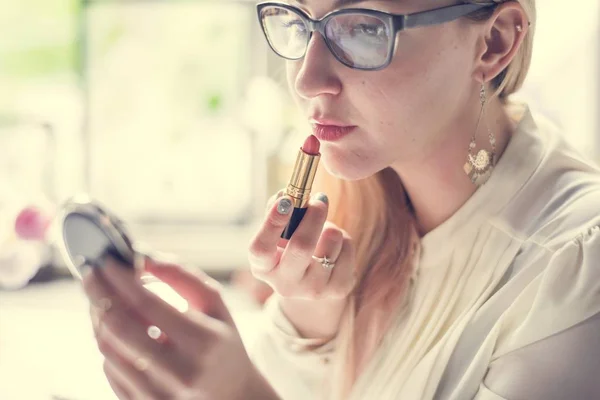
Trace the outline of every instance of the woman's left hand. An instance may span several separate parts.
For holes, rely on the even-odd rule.
[[[231,316],[211,278],[193,274],[179,266],[158,264],[146,261],[146,271],[169,285],[189,302],[188,312],[181,313],[144,287],[132,269],[121,265],[113,259],[108,258],[101,268],[89,268],[83,279],[84,289],[92,304],[91,313],[98,347],[105,358],[104,371],[111,386],[120,399],[186,399],[231,400],[255,398],[265,399],[276,398],[272,390],[250,361]],[[163,333],[158,340],[149,337],[148,326],[158,326]]]

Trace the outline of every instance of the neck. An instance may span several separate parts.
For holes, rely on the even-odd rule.
[[[469,144],[476,125],[479,110],[476,114],[462,115],[453,123],[454,127],[445,130],[442,141],[426,157],[396,164],[392,166],[401,179],[412,204],[419,234],[423,236],[443,223],[462,207],[478,188],[471,181],[464,171],[463,167],[467,160]],[[474,154],[481,149],[491,150],[487,130],[488,126],[496,136],[496,161],[500,159],[509,142],[515,127],[507,113],[503,104],[498,98],[492,98],[487,105],[476,138],[477,145]]]

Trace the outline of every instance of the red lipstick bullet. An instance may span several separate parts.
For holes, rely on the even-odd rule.
[[[303,146],[302,147],[302,151],[307,154],[315,156],[319,155],[320,146],[320,142],[314,135],[310,135],[305,141]]]
[[[290,222],[283,232],[281,237],[285,239],[290,239],[302,220],[306,212],[310,198],[312,186],[317,171],[320,158],[320,142],[313,134],[307,138],[299,152],[291,179],[286,189],[286,194],[291,197],[294,207]]]

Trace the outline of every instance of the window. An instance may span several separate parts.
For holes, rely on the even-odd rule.
[[[135,235],[161,250],[175,253],[197,264],[234,266],[245,261],[248,240],[258,212],[262,213],[266,199],[264,157],[256,143],[256,133],[246,126],[241,116],[244,105],[244,92],[252,77],[264,73],[266,48],[257,26],[254,3],[247,1],[96,1],[87,2],[82,11],[81,63],[85,97],[84,137],[87,159],[85,172],[89,192],[129,222]]]

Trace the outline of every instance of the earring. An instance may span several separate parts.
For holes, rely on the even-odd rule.
[[[521,25],[517,25],[516,28],[516,29],[519,33],[523,32],[523,27]]]
[[[481,186],[487,182],[496,163],[496,137],[489,127],[486,120],[486,125],[488,132],[488,136],[491,147],[491,152],[485,149],[481,149],[476,155],[473,154],[476,147],[476,137],[480,124],[481,120],[484,116],[485,107],[487,100],[485,87],[482,83],[480,94],[481,109],[476,128],[469,145],[467,161],[464,166],[464,170],[467,175],[476,186]]]

